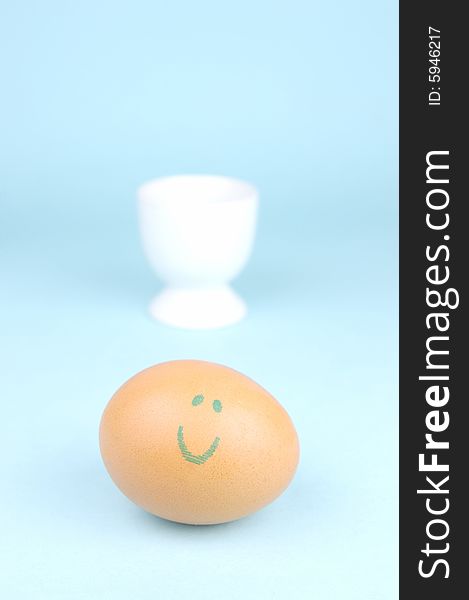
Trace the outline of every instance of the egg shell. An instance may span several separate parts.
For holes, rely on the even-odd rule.
[[[100,447],[104,463],[113,481],[128,498],[149,512],[172,521],[193,524],[215,524],[239,519],[261,508],[276,498],[289,485],[298,464],[299,446],[296,431],[285,409],[264,389],[252,380],[231,368],[205,361],[181,360],[158,364],[139,373],[126,382],[110,400],[104,412],[100,427]]]

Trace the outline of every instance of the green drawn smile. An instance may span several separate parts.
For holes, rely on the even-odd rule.
[[[214,453],[219,445],[220,439],[219,437],[216,437],[209,448],[202,454],[196,455],[189,451],[185,443],[183,435],[183,427],[181,424],[178,429],[177,440],[178,438],[178,444],[181,451],[183,458],[187,461],[196,464],[204,464]]]
[[[204,464],[215,452],[220,442],[220,438],[217,436],[207,450],[202,454],[196,455],[189,451],[185,443],[184,438],[183,426],[181,424],[178,428],[177,437],[178,445],[182,455],[185,460],[194,464]],[[199,394],[194,397],[192,401],[192,406],[198,406],[203,402],[204,396]],[[220,413],[222,409],[222,403],[218,400],[214,400],[212,407],[215,412]]]

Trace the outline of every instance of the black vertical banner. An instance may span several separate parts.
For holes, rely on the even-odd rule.
[[[466,282],[469,276],[469,196],[465,186],[469,173],[466,143],[469,105],[465,97],[468,70],[467,27],[463,14],[467,7],[464,2],[424,1],[400,2],[400,366],[400,595],[401,599],[450,600],[466,597],[465,582],[468,573],[469,453],[469,421],[468,412],[469,348]]]

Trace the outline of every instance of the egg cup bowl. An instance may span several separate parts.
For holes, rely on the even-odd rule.
[[[178,327],[193,329],[218,328],[237,322],[246,315],[246,305],[229,284],[243,269],[251,253],[255,234],[258,204],[258,194],[256,188],[244,181],[220,176],[198,175],[181,175],[156,179],[141,186],[138,191],[139,221],[145,255],[156,274],[167,285],[152,301],[149,308],[151,316],[159,321]]]

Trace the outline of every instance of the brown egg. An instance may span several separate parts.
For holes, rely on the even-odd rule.
[[[203,361],[182,360],[163,363],[144,370],[127,381],[114,395],[105,409],[100,426],[100,448],[105,465],[114,482],[127,497],[146,510],[168,520],[192,524],[214,524],[238,519],[261,508],[275,499],[289,484],[297,467],[299,452],[298,438],[292,422],[283,407],[264,389],[247,377],[227,367]]]

